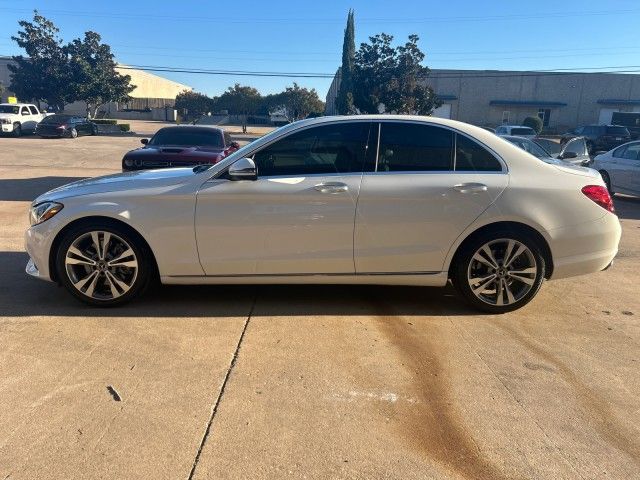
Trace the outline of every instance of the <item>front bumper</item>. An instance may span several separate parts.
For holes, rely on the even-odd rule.
[[[30,227],[25,233],[25,248],[30,258],[25,269],[26,273],[36,278],[48,281],[52,281],[49,269],[49,256],[50,246],[48,240],[48,236],[37,230],[44,224],[41,224],[34,227]]]
[[[1,131],[4,133],[9,133],[13,132],[13,124],[1,124]]]

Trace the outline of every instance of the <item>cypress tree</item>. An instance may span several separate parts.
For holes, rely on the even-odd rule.
[[[353,76],[355,53],[355,39],[354,12],[351,8],[348,13],[347,24],[344,33],[343,49],[342,56],[342,65],[340,71],[340,84],[336,100],[336,107],[339,114],[345,115],[354,113],[353,98]]]

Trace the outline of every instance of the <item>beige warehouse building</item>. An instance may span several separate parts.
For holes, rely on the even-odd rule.
[[[114,117],[132,118],[134,113],[143,113],[147,110],[154,109],[162,109],[174,106],[176,95],[185,90],[192,90],[192,87],[167,79],[145,71],[130,68],[121,64],[116,70],[121,74],[131,76],[131,84],[136,86],[131,95],[131,101],[124,103],[113,103],[105,105],[102,109],[107,115]],[[1,101],[7,101],[8,97],[14,94],[8,89],[11,82],[10,77],[11,73],[8,68],[9,64],[13,63],[12,57],[0,56],[0,82],[5,89],[0,95]],[[84,114],[86,110],[86,105],[80,101],[65,107],[65,111]]]

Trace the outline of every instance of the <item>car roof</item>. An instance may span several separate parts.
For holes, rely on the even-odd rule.
[[[223,132],[223,129],[219,127],[207,125],[176,125],[172,126],[167,126],[160,129],[157,131],[171,130],[175,130],[179,129],[184,130],[205,131],[210,132]]]

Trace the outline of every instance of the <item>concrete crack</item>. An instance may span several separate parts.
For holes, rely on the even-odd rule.
[[[192,480],[194,477],[202,451],[211,431],[212,424],[217,412],[226,388],[227,383],[238,358],[240,348],[248,326],[253,314],[257,299],[257,292],[253,300],[250,310],[245,321],[230,363],[224,378],[218,395],[213,405],[210,417],[208,421],[206,429],[202,438],[193,463],[192,467],[188,476],[188,480]]]

